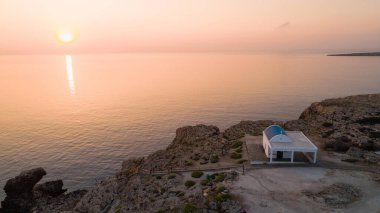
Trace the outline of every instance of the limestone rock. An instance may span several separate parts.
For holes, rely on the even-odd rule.
[[[286,122],[285,126],[290,129],[299,129],[303,131],[307,134],[313,134],[318,135],[322,138],[326,148],[330,148],[336,151],[340,152],[349,150],[352,147],[357,147],[363,150],[372,151],[380,149],[379,131],[378,131],[380,120],[380,94],[372,94],[368,95],[349,96],[344,98],[329,99],[311,104],[308,108],[303,111],[298,120]],[[377,159],[371,155],[368,155],[366,160],[371,162]]]
[[[280,124],[280,122],[271,120],[260,120],[256,121],[242,121],[239,123],[230,127],[223,132],[223,137],[227,139],[228,140],[235,140],[241,138],[245,136],[245,134],[256,135],[261,135],[263,130],[267,127],[274,124]]]
[[[29,212],[32,207],[33,207],[34,203],[33,189],[36,183],[45,175],[46,175],[46,171],[42,168],[37,168],[25,171],[24,171],[14,178],[8,180],[5,185],[4,190],[7,196],[1,203],[1,207],[0,212],[5,213],[10,212],[14,213],[23,212]]]
[[[220,132],[218,127],[214,126],[201,125],[197,125],[195,126],[187,126],[179,128],[176,131],[176,136],[173,142],[173,144],[190,144],[202,141],[213,136],[217,136]]]
[[[49,181],[42,184],[40,184],[36,185],[35,190],[36,191],[46,195],[55,196],[59,195],[67,191],[67,189],[63,189],[63,181],[61,180],[56,180],[54,181]]]
[[[81,198],[87,193],[87,190],[75,190],[77,191],[70,192],[66,194],[62,194],[55,196],[48,196],[44,195],[37,197],[36,198],[35,205],[32,209],[32,213],[58,213],[72,211]]]
[[[18,176],[7,181],[4,190],[8,197],[16,197],[24,193],[28,193],[28,194],[32,193],[33,188],[36,184],[36,183],[40,181],[45,174],[46,176],[46,171],[42,168],[37,168],[33,169],[21,172]]]

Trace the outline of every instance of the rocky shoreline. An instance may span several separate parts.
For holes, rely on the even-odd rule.
[[[380,56],[380,52],[364,52],[362,53],[352,53],[336,54],[329,54],[326,56]]]
[[[176,132],[176,136],[171,144],[164,150],[160,150],[146,157],[130,159],[123,162],[121,170],[116,176],[107,178],[88,191],[80,190],[66,193],[61,180],[47,182],[42,184],[37,184],[47,173],[44,169],[38,168],[23,172],[15,178],[8,180],[4,188],[7,196],[3,202],[0,212],[132,212],[238,212],[244,207],[230,186],[239,179],[239,174],[233,171],[221,170],[212,170],[221,167],[232,168],[243,165],[249,167],[241,139],[246,135],[261,135],[264,128],[272,124],[280,124],[288,130],[301,130],[312,139],[321,150],[322,162],[327,155],[336,162],[350,163],[354,166],[359,165],[363,167],[379,168],[380,156],[376,152],[380,150],[380,94],[351,96],[343,98],[329,99],[313,104],[302,112],[299,119],[285,122],[268,120],[252,121],[242,121],[221,132],[218,127],[202,125],[180,127]]]

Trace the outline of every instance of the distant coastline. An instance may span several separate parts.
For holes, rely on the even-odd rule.
[[[366,52],[364,53],[352,53],[336,54],[329,54],[326,56],[380,56],[380,52]]]

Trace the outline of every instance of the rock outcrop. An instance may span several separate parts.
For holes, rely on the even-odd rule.
[[[227,139],[228,140],[235,140],[241,138],[245,136],[245,134],[253,135],[257,136],[258,135],[262,135],[262,131],[267,127],[274,124],[281,124],[283,123],[279,121],[267,120],[259,120],[257,121],[242,121],[239,123],[230,127],[223,132],[223,137]]]
[[[33,189],[37,182],[39,182],[46,173],[46,171],[42,168],[36,168],[22,172],[17,176],[7,181],[5,187],[4,185],[4,190],[6,194],[6,198],[3,202],[2,200],[0,212],[15,212],[13,213],[22,212],[29,212],[34,204]]]
[[[56,180],[54,181],[49,181],[42,184],[39,184],[35,186],[35,191],[44,194],[42,195],[56,196],[61,194],[67,191],[67,189],[63,189],[63,181],[61,180]]]
[[[220,131],[218,127],[214,126],[201,125],[198,125],[194,126],[187,126],[179,128],[176,131],[176,136],[172,143],[168,148],[169,149],[174,146],[189,145],[195,145],[195,143],[201,143],[215,136],[218,137],[220,133]]]
[[[183,167],[187,161],[197,162],[188,156],[199,155],[199,158],[210,157],[211,155],[218,156],[223,154],[223,148],[228,149],[228,141],[224,140],[220,131],[216,126],[197,125],[195,126],[188,126],[177,129],[176,136],[171,144],[164,150],[160,150],[144,158],[134,158],[123,162],[121,172],[115,177],[108,178],[100,183],[86,194],[76,206],[74,210],[80,212],[159,212],[180,212],[185,208],[192,205],[201,210],[207,210],[207,212],[216,212],[220,211],[229,212],[235,210],[239,210],[240,206],[237,202],[232,200],[226,195],[219,194],[222,192],[215,192],[216,188],[223,186],[223,181],[231,181],[236,177],[234,175],[227,173],[219,175],[216,181],[207,181],[207,185],[202,186],[200,182],[191,187],[186,186],[186,176],[180,173],[175,174],[170,172],[172,168]],[[223,200],[214,201],[215,197],[204,197],[203,190],[207,188],[207,191],[216,193]]]
[[[363,161],[378,165],[380,161],[380,156],[373,151],[380,150],[380,94],[373,94],[334,99],[330,99],[313,104],[302,113],[299,119],[285,122],[268,120],[252,121],[242,121],[222,132],[215,126],[199,125],[182,127],[176,130],[176,136],[170,145],[164,150],[160,150],[146,157],[129,159],[123,162],[121,170],[117,175],[107,178],[88,191],[82,190],[66,193],[61,180],[52,181],[36,185],[46,173],[42,168],[35,169],[23,172],[18,176],[8,181],[4,188],[7,196],[3,202],[0,212],[60,212],[64,211],[87,212],[178,212],[189,210],[203,212],[237,212],[241,205],[231,197],[228,190],[228,182],[236,179],[236,174],[229,172],[216,173],[205,175],[200,179],[189,178],[190,174],[182,173],[173,173],[173,168],[186,168],[215,162],[232,150],[234,144],[243,143],[238,140],[247,134],[254,135],[261,135],[263,130],[268,126],[274,124],[281,124],[288,130],[301,130],[309,136],[315,138],[321,148],[338,152],[343,156],[342,160],[349,162]],[[319,192],[308,192],[308,196],[322,201],[331,206],[344,206],[360,198],[360,191],[348,185],[338,184],[329,187]]]
[[[298,120],[287,122],[285,126],[289,128],[299,129],[309,134],[315,135],[319,135],[324,143],[324,148],[339,152],[345,152],[349,151],[348,154],[353,153],[353,150],[357,153],[360,148],[364,154],[359,155],[362,160],[373,163],[380,162],[380,156],[373,153],[373,151],[380,150],[380,140],[378,136],[380,133],[380,94],[373,94],[369,95],[365,95],[351,96],[343,98],[332,99],[328,99],[320,102],[314,103],[303,112]],[[356,147],[357,149],[351,149],[351,147]]]
[[[31,211],[31,212],[36,213],[59,213],[68,211],[72,211],[77,204],[88,191],[86,190],[75,190],[77,191],[69,192],[69,193],[52,196],[44,194],[39,194],[35,195],[35,203]]]
[[[37,168],[33,169],[21,172],[18,176],[7,181],[4,190],[8,197],[15,197],[20,195],[21,194],[31,194],[33,189],[37,182],[39,182],[46,173],[46,171],[42,168]]]
[[[226,154],[226,150],[229,148],[230,142],[223,139],[222,135],[218,127],[214,126],[200,125],[194,126],[187,126],[176,129],[176,136],[171,144],[164,150],[160,150],[150,155],[145,159],[145,163],[143,167],[146,170],[165,170],[193,165],[194,161],[198,161],[202,158],[202,163],[208,163],[212,156],[220,157]],[[191,156],[198,156],[194,158]]]
[[[190,178],[181,173],[173,174],[175,173],[158,175],[137,174],[127,177],[123,176],[116,178],[110,178],[104,181],[88,192],[74,208],[74,212],[129,212],[133,213],[138,212],[189,212],[185,210],[190,207],[199,210],[199,212],[237,212],[240,208],[239,203],[231,199],[227,189],[223,186],[225,182],[233,181],[237,175],[236,173],[224,173],[217,173],[209,178],[207,185],[201,185],[201,180],[192,179],[195,185],[189,186],[185,184]],[[203,196],[206,190],[209,196]]]
[[[62,194],[67,190],[63,188],[63,180],[50,181],[42,184],[36,184],[48,173],[42,168],[36,168],[30,170],[24,171],[14,178],[8,180],[4,188],[7,196],[1,204],[0,213],[16,213],[39,212],[59,212],[73,209],[75,205],[87,191],[83,190],[74,191],[67,194]]]

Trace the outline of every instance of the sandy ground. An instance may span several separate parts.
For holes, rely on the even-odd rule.
[[[380,182],[373,181],[374,175],[370,173],[364,172],[336,170],[335,169],[313,168],[301,167],[299,168],[274,168],[250,170],[244,175],[239,175],[239,180],[233,183],[231,192],[240,199],[248,212],[279,212],[283,213],[288,212],[352,212],[380,213]],[[358,188],[362,191],[362,197],[358,200],[341,209],[336,209],[332,207],[328,207],[325,203],[316,201],[301,193],[306,190],[317,192],[334,183],[345,183],[350,184]]]

